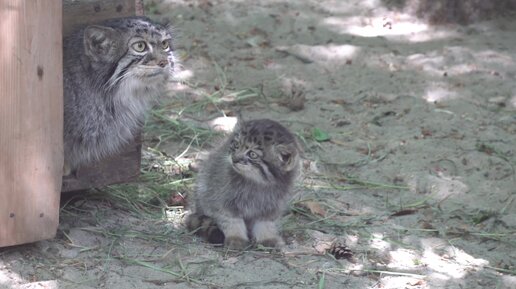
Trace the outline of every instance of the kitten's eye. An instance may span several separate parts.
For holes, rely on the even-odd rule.
[[[132,48],[137,52],[142,52],[146,50],[147,46],[145,42],[143,41],[139,41],[137,42],[133,44],[132,43]]]
[[[256,152],[252,151],[249,151],[247,155],[248,155],[249,158],[253,159],[257,159],[259,156]]]
[[[167,51],[170,47],[169,48],[169,44],[167,40],[165,40],[161,42],[161,46],[163,50]]]

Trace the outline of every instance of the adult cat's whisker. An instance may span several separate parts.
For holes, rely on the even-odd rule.
[[[117,75],[117,77],[113,77],[109,79],[108,83],[109,87],[107,88],[111,88],[117,84],[121,79],[125,77],[126,73],[122,74]]]
[[[125,78],[129,77],[132,73],[132,71],[129,71],[129,70],[115,78],[110,78],[110,80],[105,84],[109,85],[107,87],[108,90],[113,88],[114,87],[118,84],[122,82]]]

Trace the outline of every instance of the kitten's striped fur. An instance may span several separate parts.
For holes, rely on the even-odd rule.
[[[187,217],[186,224],[190,231],[195,231],[207,240],[213,243],[223,243],[228,247],[235,249],[241,249],[247,246],[251,240],[268,247],[278,247],[284,244],[276,226],[276,222],[281,215],[290,196],[292,186],[299,173],[300,149],[295,136],[279,123],[268,119],[246,121],[238,124],[235,130],[222,145],[212,152],[202,166],[198,178],[197,185],[193,200],[192,213]]]
[[[170,29],[145,17],[130,17],[109,20],[80,29],[64,40],[64,143],[65,167],[69,170],[74,170],[83,165],[91,163],[118,153],[123,145],[133,140],[144,120],[145,114],[151,107],[158,96],[162,94],[168,81],[174,76],[178,66],[173,50],[173,36]]]

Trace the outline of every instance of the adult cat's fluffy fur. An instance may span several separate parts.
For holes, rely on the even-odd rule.
[[[203,236],[209,241],[215,243],[223,242],[227,246],[234,249],[241,249],[248,245],[250,237],[258,243],[268,247],[282,246],[283,242],[276,227],[276,222],[284,209],[291,193],[291,188],[299,172],[300,154],[299,146],[293,134],[280,124],[268,119],[247,121],[238,124],[235,130],[222,145],[212,152],[202,166],[198,178],[196,191],[193,199],[194,203],[193,212],[187,218],[186,223],[188,228]]]
[[[145,115],[155,100],[164,90],[166,84],[173,75],[178,65],[174,56],[172,41],[173,35],[168,28],[145,17],[128,17],[108,20],[97,25],[93,25],[80,29],[64,40],[64,140],[65,174],[79,167],[118,153],[122,146],[135,138],[135,134],[142,125]]]

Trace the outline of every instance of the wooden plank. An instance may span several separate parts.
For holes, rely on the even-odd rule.
[[[132,181],[138,178],[140,172],[141,154],[141,136],[133,142],[127,145],[119,156],[118,155],[87,167],[81,168],[73,175],[63,177],[62,192],[76,191],[113,184]],[[79,26],[98,22],[110,18],[143,15],[143,0],[114,0],[110,1],[94,0],[85,0],[81,1],[65,0],[63,4],[63,29],[65,36],[70,33]]]
[[[111,18],[124,17],[138,15],[143,15],[143,0],[113,0],[109,1],[101,0],[84,0],[80,1],[74,0],[65,0],[63,3],[63,35],[68,36],[73,30],[82,25],[98,22]]]
[[[36,241],[53,237],[57,229],[63,160],[62,151],[62,124],[63,120],[62,83],[62,1],[32,0],[1,0],[0,5],[0,194],[0,247]]]

